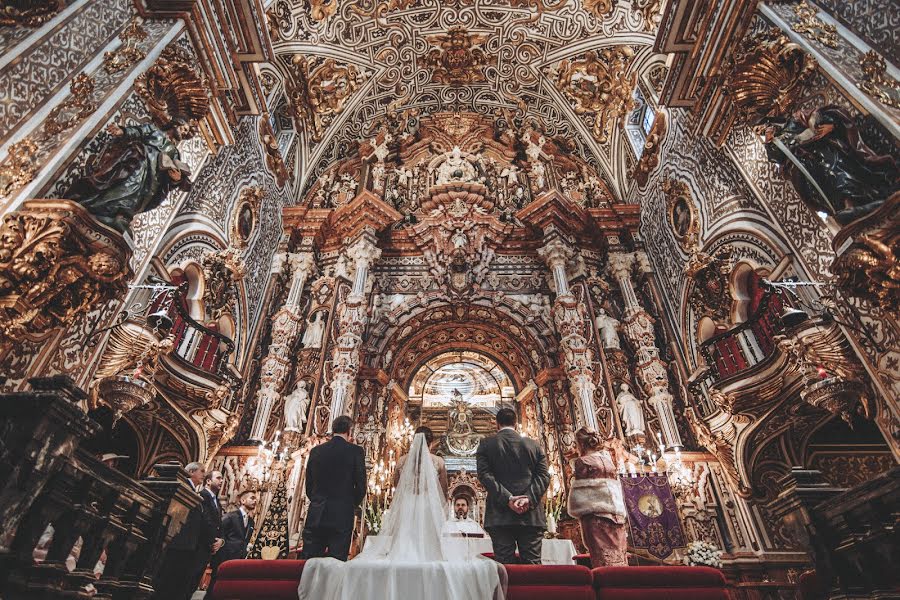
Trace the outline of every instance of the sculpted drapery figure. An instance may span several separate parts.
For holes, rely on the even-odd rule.
[[[643,435],[645,430],[645,425],[644,416],[639,399],[630,393],[630,387],[623,383],[620,387],[620,392],[616,399],[618,405],[622,416],[622,422],[625,427],[627,436],[638,435]]]
[[[307,413],[309,405],[309,394],[306,388],[308,383],[304,380],[300,380],[292,393],[285,398],[284,413],[286,431],[301,431],[307,420]]]
[[[320,348],[325,328],[325,323],[324,312],[320,311],[313,315],[312,319],[308,323],[302,339],[302,344],[304,348]]]
[[[799,195],[814,210],[833,216],[838,223],[845,225],[874,211],[889,197],[900,188],[900,184],[894,159],[887,155],[878,155],[864,143],[851,116],[842,108],[835,106],[825,106],[808,113],[797,113],[780,122],[774,122],[761,126],[769,160],[779,165],[783,176],[792,182]]]
[[[603,308],[599,308],[595,323],[600,335],[603,348],[610,349],[620,349],[620,341],[618,333],[620,322],[612,316],[607,314]]]
[[[127,231],[135,215],[153,209],[160,205],[170,191],[177,188],[188,189],[190,170],[180,159],[180,154],[175,144],[186,132],[187,125],[179,125],[166,132],[151,124],[132,126],[120,126],[113,124],[107,128],[112,137],[97,159],[90,162],[85,175],[75,181],[65,195],[67,199],[80,203],[99,221],[121,232]]]

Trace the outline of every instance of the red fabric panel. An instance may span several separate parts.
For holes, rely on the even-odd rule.
[[[542,586],[592,586],[592,576],[590,570],[584,567],[576,565],[515,565],[511,564],[506,566],[510,587],[535,585]]]
[[[532,585],[519,587],[509,586],[507,594],[507,600],[596,600],[593,590],[587,586],[551,586]]]
[[[243,559],[239,560],[230,560],[225,562],[219,567],[217,579],[242,579],[257,580],[280,579],[293,579],[299,583],[305,560],[266,560]]]
[[[299,580],[268,580],[264,581],[256,580],[216,580],[212,596],[207,596],[207,600],[297,600]]]
[[[689,588],[719,587],[724,588],[726,584],[724,576],[720,570],[709,567],[665,566],[653,566],[641,567],[602,567],[592,570],[594,587],[598,589],[610,587],[625,588],[657,587],[664,588]]]
[[[725,589],[709,588],[647,588],[635,587],[633,588],[605,588],[597,590],[596,600],[730,600]]]

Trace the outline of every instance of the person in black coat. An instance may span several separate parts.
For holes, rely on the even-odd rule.
[[[248,550],[248,544],[253,534],[255,525],[253,517],[258,501],[258,496],[255,490],[246,490],[239,495],[239,508],[225,515],[222,520],[221,533],[224,543],[219,551],[212,555],[211,564],[212,574],[210,583],[207,592],[211,592],[216,579],[219,566],[226,561],[246,558]]]
[[[353,527],[355,510],[360,504],[366,493],[365,453],[363,447],[350,443],[351,418],[346,416],[339,416],[332,424],[333,435],[331,440],[312,449],[307,464],[306,483],[305,487],[310,503],[302,535],[303,544],[301,558],[306,559],[326,556],[346,561],[349,551]]]
[[[181,528],[171,541],[166,551],[166,556],[154,581],[154,600],[188,600],[196,589],[201,574],[196,576],[196,565],[199,553],[204,551],[208,554],[211,550],[210,544],[209,519],[202,495],[198,504],[190,510]],[[206,471],[202,464],[193,461],[184,467],[194,491],[199,494],[206,476]]]
[[[222,517],[222,509],[217,497],[223,482],[223,475],[218,471],[209,471],[206,476],[204,483],[204,489],[200,491],[202,515],[197,549],[194,559],[194,568],[190,585],[191,595],[198,587],[211,557],[219,551],[225,542],[221,537]]]
[[[546,456],[538,443],[531,439],[521,436],[515,429],[517,418],[513,410],[504,407],[497,412],[496,419],[498,434],[482,440],[476,452],[477,470],[478,477],[488,493],[484,522],[484,527],[491,538],[496,559],[503,563],[514,563],[517,545],[521,563],[530,564],[540,564],[542,539],[545,528],[545,518],[542,500],[550,481]]]

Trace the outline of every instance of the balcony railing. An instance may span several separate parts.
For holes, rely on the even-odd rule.
[[[150,304],[148,315],[158,311],[164,306],[169,306],[166,310],[173,323],[172,333],[174,337],[175,354],[184,362],[206,373],[222,377],[227,377],[228,358],[235,350],[234,342],[223,334],[199,323],[190,316],[185,299],[186,283],[182,283],[172,294],[171,301],[163,295]]]
[[[780,318],[785,304],[783,296],[779,293],[770,291],[762,299],[758,309],[751,318],[732,329],[711,338],[701,345],[701,353],[710,369],[710,378],[715,381],[734,376],[763,362],[774,354],[777,345],[775,337],[780,326]]]

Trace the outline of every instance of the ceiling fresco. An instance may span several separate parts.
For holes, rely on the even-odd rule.
[[[304,142],[299,153],[298,189],[303,189],[359,140],[368,138],[381,120],[402,115],[412,129],[420,117],[439,112],[475,112],[493,116],[501,127],[532,124],[547,135],[572,139],[573,149],[605,178],[617,199],[624,197],[628,182],[625,175],[633,158],[621,126],[634,106],[632,92],[639,82],[652,87],[651,71],[659,69],[662,59],[651,50],[661,3],[657,0],[455,0],[406,0],[368,1],[276,0],[268,9],[270,32],[276,54],[275,65],[263,67],[262,80],[269,90],[283,90]]]

